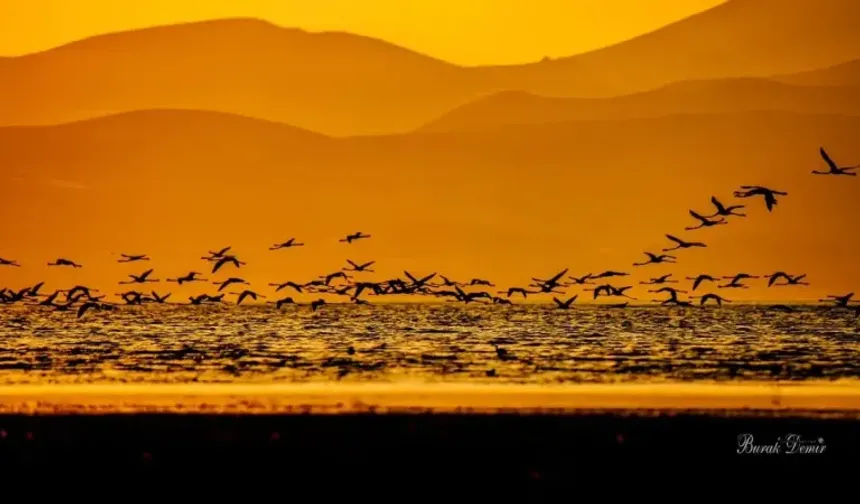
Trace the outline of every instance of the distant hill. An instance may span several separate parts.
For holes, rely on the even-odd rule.
[[[491,93],[520,90],[538,95],[587,98],[616,96],[648,90],[678,81],[776,75],[817,69],[860,58],[860,33],[854,23],[860,16],[860,2],[849,0],[734,0],[643,36],[586,54],[523,65],[463,68],[374,39],[341,33],[310,33],[252,20],[234,19],[153,28],[99,36],[23,57],[0,59],[0,125],[51,124],[134,110],[153,109],[185,109],[221,111],[276,121],[335,136],[385,134],[411,130],[449,110]]]
[[[813,86],[860,86],[860,60],[853,60],[848,62],[826,68],[793,74],[775,76],[774,79],[790,84]]]
[[[457,108],[417,130],[423,132],[462,131],[490,128],[506,125],[592,120],[622,120],[680,114],[711,114],[762,111],[766,110],[817,114],[860,115],[860,87],[825,87],[795,86],[763,79],[728,79],[705,81],[690,81],[671,84],[653,91],[602,99],[555,98],[538,96],[523,92],[506,92],[495,94]]]
[[[0,124],[49,124],[132,110],[175,109],[213,110],[283,122],[329,134],[372,133],[395,130],[419,117],[430,117],[465,95],[457,67],[375,39],[342,33],[311,33],[295,29],[285,29],[258,20],[232,19],[151,28],[94,37],[36,54],[0,60]]]
[[[860,117],[760,112],[711,115],[683,115],[622,121],[585,121],[503,127],[474,133],[417,134],[330,139],[285,126],[220,114],[177,111],[136,112],[59,126],[0,128],[3,174],[0,195],[8,216],[0,221],[4,255],[34,266],[63,255],[82,261],[85,270],[47,270],[38,267],[5,269],[3,285],[16,286],[37,279],[65,286],[78,281],[110,287],[129,272],[127,265],[85,266],[102,263],[118,252],[149,253],[160,278],[202,269],[204,249],[230,245],[248,264],[239,275],[267,294],[265,283],[290,280],[307,281],[345,266],[345,260],[377,260],[375,279],[437,271],[460,280],[485,276],[502,285],[525,284],[536,274],[550,275],[568,265],[575,274],[629,268],[646,251],[665,247],[665,232],[704,240],[709,248],[680,254],[680,264],[667,270],[681,274],[790,271],[808,273],[813,286],[803,290],[757,290],[723,293],[731,299],[816,297],[825,289],[854,289],[860,282],[856,253],[860,238],[852,230],[860,210],[857,180],[812,176],[809,171],[824,167],[817,150],[823,145],[840,164],[860,163]],[[694,223],[687,209],[709,212],[711,195],[733,202],[731,192],[742,184],[760,184],[789,192],[769,214],[760,200],[744,200],[749,217],[714,229],[686,233],[683,228]],[[297,235],[309,245],[296,250],[269,252],[269,245]],[[355,230],[372,234],[372,239],[348,246],[336,240]],[[635,269],[636,296],[650,298],[637,281],[666,268]]]

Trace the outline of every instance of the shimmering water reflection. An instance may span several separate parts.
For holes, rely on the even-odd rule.
[[[232,383],[255,382],[383,381],[545,383],[606,383],[617,382],[819,380],[860,377],[860,320],[852,313],[803,306],[788,314],[761,307],[689,308],[636,307],[620,309],[583,306],[567,311],[539,305],[492,306],[416,305],[329,305],[315,312],[304,306],[291,306],[279,311],[269,306],[138,306],[110,312],[89,312],[79,321],[74,314],[33,307],[16,306],[0,308],[0,384],[47,383]]]

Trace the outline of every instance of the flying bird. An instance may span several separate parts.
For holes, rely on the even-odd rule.
[[[852,292],[845,295],[838,296],[830,295],[827,296],[823,299],[819,300],[819,302],[832,302],[838,307],[848,307],[848,305],[854,297],[854,293]]]
[[[249,285],[249,283],[243,279],[234,277],[232,277],[227,279],[222,282],[213,282],[214,285],[219,285],[218,291],[220,292],[231,285],[236,284],[244,284]]]
[[[343,269],[344,271],[367,272],[374,272],[374,270],[368,268],[374,264],[375,264],[375,261],[371,261],[363,264],[358,264],[347,258],[347,262],[353,267],[349,268],[344,267]]]
[[[731,303],[731,301],[724,298],[716,294],[709,293],[699,297],[700,301],[700,305],[705,305],[709,300],[713,300],[718,306],[722,306],[722,303]],[[696,298],[695,296],[691,296],[691,298]]]
[[[637,263],[633,263],[633,266],[642,266],[650,264],[669,263],[675,263],[677,258],[674,256],[663,254],[658,255],[648,252],[643,253],[648,256],[649,260],[644,262]]]
[[[734,193],[735,197],[742,198],[748,198],[756,196],[764,196],[766,206],[768,211],[772,211],[774,207],[778,204],[776,197],[778,195],[787,197],[788,193],[774,190],[759,186],[741,186],[741,190]]]
[[[276,305],[276,309],[280,309],[284,304],[295,304],[295,300],[291,297],[286,297],[273,302],[269,302]]]
[[[662,249],[663,252],[668,252],[676,250],[697,247],[706,247],[706,244],[699,242],[688,242],[676,237],[672,235],[666,234],[665,236],[670,240],[676,243],[676,247]]]
[[[715,208],[717,213],[706,217],[711,218],[719,216],[724,217],[735,216],[742,217],[746,217],[746,214],[734,212],[738,210],[745,208],[745,205],[733,205],[727,207],[720,202],[716,197],[712,196],[711,201]]]
[[[290,281],[283,283],[279,284],[275,283],[270,283],[269,286],[276,287],[275,291],[278,292],[285,288],[290,287],[297,291],[298,293],[302,293],[303,286],[294,282]]]
[[[696,277],[686,277],[686,279],[694,281],[692,288],[693,292],[697,289],[702,282],[707,281],[716,282],[717,280],[716,278],[710,275],[705,274],[701,274]]]
[[[591,279],[598,279],[614,277],[618,277],[629,276],[629,273],[609,270],[594,276],[591,276]]]
[[[712,220],[709,218],[703,216],[693,210],[689,210],[689,214],[696,219],[700,221],[700,225],[693,227],[685,227],[685,230],[689,231],[707,227],[712,227],[718,225],[722,225],[727,224],[726,220],[722,217],[717,220]]]
[[[213,267],[212,272],[213,274],[219,270],[223,266],[227,264],[232,264],[238,268],[246,264],[245,262],[239,261],[236,257],[231,255],[226,255],[228,256],[223,256],[219,259],[217,261]]]
[[[62,258],[58,258],[55,262],[46,264],[49,266],[68,266],[74,268],[80,268],[83,266],[74,262],[74,261]]]
[[[820,154],[828,166],[830,170],[825,172],[821,171],[812,171],[813,174],[818,175],[834,175],[855,176],[858,175],[852,171],[860,167],[860,165],[858,165],[847,167],[839,167],[830,157],[823,147],[820,150]]]
[[[202,257],[202,259],[210,261],[216,261],[224,257],[227,253],[233,247],[228,246],[223,248],[218,251],[209,251],[210,256]]]
[[[150,261],[150,258],[144,254],[140,255],[136,255],[120,254],[122,258],[117,261],[119,263],[126,263],[142,261]]]
[[[771,275],[766,275],[765,278],[769,278],[768,287],[776,286],[795,285],[809,285],[809,283],[801,281],[808,275],[804,274],[797,276],[793,276],[781,271],[779,271]],[[786,283],[777,284],[776,282],[780,279],[784,279]]]
[[[229,293],[234,295],[238,295],[237,305],[240,305],[245,299],[249,297],[256,301],[258,298],[264,298],[267,296],[260,295],[253,291],[249,290],[245,290],[240,293]]]
[[[678,281],[668,279],[672,277],[672,274],[667,274],[659,277],[652,278],[647,282],[641,282],[640,280],[640,285],[658,285],[670,283],[678,283]]]
[[[154,269],[150,269],[145,271],[139,275],[127,275],[133,280],[129,281],[118,282],[122,285],[124,284],[145,283],[156,283],[160,281],[156,279],[149,279],[149,277],[152,273]]]
[[[295,238],[291,238],[283,243],[275,244],[269,250],[277,250],[287,248],[295,247],[304,246],[304,243],[297,243]]]
[[[356,240],[370,238],[371,236],[370,235],[366,235],[361,232],[356,232],[356,233],[348,235],[344,238],[339,240],[341,242],[351,243]]]
[[[574,295],[574,296],[564,301],[562,301],[555,297],[553,297],[553,301],[557,304],[556,309],[569,309],[572,304],[576,301],[578,295]]]
[[[5,259],[0,257],[0,266],[7,266],[20,267],[20,265],[16,261],[12,260]]]
[[[198,281],[207,281],[207,279],[198,277],[201,273],[191,271],[187,275],[173,279],[167,279],[167,282],[171,282],[178,283],[180,286],[184,283],[188,283]]]

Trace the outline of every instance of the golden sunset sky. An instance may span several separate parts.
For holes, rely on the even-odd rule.
[[[670,28],[613,48],[563,60],[500,68],[459,68],[359,37],[309,34],[260,22],[228,20],[105,37],[44,54],[0,60],[0,200],[15,216],[0,220],[0,255],[24,266],[0,268],[0,285],[18,288],[45,280],[49,289],[87,282],[114,294],[117,282],[152,266],[160,280],[212,268],[200,256],[229,244],[248,267],[205,276],[217,279],[239,274],[262,292],[272,282],[311,280],[346,267],[346,260],[378,262],[372,280],[438,272],[456,280],[489,279],[501,287],[528,285],[533,275],[546,278],[567,267],[577,276],[608,270],[632,271],[633,263],[668,246],[666,233],[708,243],[707,249],[678,252],[679,266],[649,265],[623,281],[646,303],[653,297],[638,282],[671,272],[680,280],[703,273],[724,276],[742,272],[808,274],[810,288],[768,288],[764,279],[722,294],[734,300],[807,300],[856,290],[860,277],[855,220],[860,211],[859,177],[815,177],[809,171],[824,168],[822,145],[843,165],[859,164],[857,91],[860,87],[860,33],[852,28],[860,10],[857,0],[733,0],[705,14],[672,23],[722,2],[715,0],[454,1],[449,0],[177,1],[38,0],[0,3],[0,55],[29,53],[93,35],[168,24],[243,17],[316,32],[334,30],[366,35],[463,65],[516,63],[583,52],[673,24]],[[747,205],[748,217],[717,228],[686,232],[695,222],[688,212],[712,213],[711,197]],[[759,200],[734,201],[731,194],[741,185],[763,185],[790,193],[772,213]],[[308,245],[298,250],[272,252],[267,248],[292,236]],[[117,264],[118,253],[150,254],[150,264]],[[208,283],[175,290],[174,300],[214,288]],[[85,265],[77,270],[46,267],[60,256]],[[449,129],[430,133],[415,130],[444,116]],[[337,240],[360,230],[373,239],[345,246]],[[821,83],[801,86],[785,84],[786,79]]]
[[[285,27],[297,27],[312,31],[344,31],[378,38],[451,62],[464,65],[522,63],[548,57],[567,56],[625,40],[722,3],[723,0],[549,0],[409,0],[214,0],[32,0],[25,2],[1,2],[0,7],[0,54],[10,56],[36,52],[97,34],[168,24],[231,17],[251,17],[263,19]]]

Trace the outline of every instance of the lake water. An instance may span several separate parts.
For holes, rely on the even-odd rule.
[[[631,307],[623,310],[589,305],[561,311],[544,305],[468,306],[457,304],[396,304],[365,306],[333,304],[313,312],[306,306],[290,306],[278,311],[270,306],[134,306],[108,312],[89,312],[80,320],[74,312],[58,312],[42,307],[0,306],[0,385],[43,384],[316,383],[373,382],[553,384],[661,383],[836,380],[860,378],[860,319],[851,312],[805,306],[787,314],[761,306],[698,308]]]

